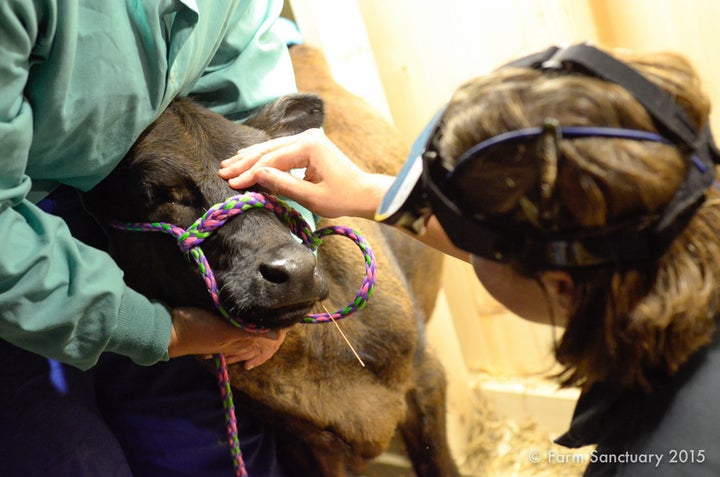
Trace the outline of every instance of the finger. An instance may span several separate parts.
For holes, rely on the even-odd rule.
[[[256,169],[266,167],[272,167],[282,171],[289,171],[293,169],[305,168],[309,165],[312,151],[306,142],[296,141],[265,153],[260,159],[255,162],[251,169]]]
[[[225,360],[228,365],[236,364],[242,362],[247,362],[247,358],[241,356],[235,355],[225,355]],[[246,369],[247,369],[247,366],[242,366]]]
[[[265,352],[265,348],[254,344],[248,347],[243,347],[239,349],[235,347],[228,349],[222,353],[224,355],[225,359],[228,364],[251,360],[257,357]],[[205,355],[209,357],[213,355]]]
[[[234,329],[233,332],[235,339],[223,345],[226,355],[243,360],[250,359],[262,353],[267,349],[277,349],[282,341],[281,336],[282,330],[270,330],[264,333],[259,334],[255,333],[250,333],[244,330]]]
[[[274,194],[293,200],[307,207],[313,208],[315,203],[318,199],[317,195],[322,191],[318,190],[318,185],[304,180],[282,171],[271,167],[263,167],[254,171],[254,179],[256,183],[266,188]]]
[[[236,189],[246,188],[256,183],[260,183],[257,176],[258,169],[263,168],[272,167],[282,171],[288,171],[306,167],[309,162],[309,158],[305,149],[299,144],[295,143],[266,154],[260,158],[249,161],[243,161],[220,170],[220,175],[227,180],[229,185]],[[251,163],[250,167],[246,166]]]
[[[244,365],[245,370],[250,370],[267,362],[278,350],[285,339],[289,331],[289,327],[277,330],[273,330],[267,335],[267,340],[261,348],[260,353],[256,356],[247,360]]]
[[[280,172],[288,171],[296,168],[294,164],[301,164],[302,162],[296,160],[296,157],[290,157],[277,159],[274,157],[265,158],[256,163],[253,167],[248,170],[235,174],[231,171],[222,174],[232,188],[239,189],[247,188],[256,183],[263,185],[258,179],[258,171],[263,168],[272,167],[276,168]]]
[[[244,168],[251,164],[256,167],[262,165],[275,167],[286,171],[295,168],[303,168],[308,166],[313,152],[330,146],[336,147],[320,129],[310,129],[296,135],[278,138],[262,143],[253,145],[239,151],[237,155],[223,162],[223,166],[231,167],[240,163]]]
[[[230,162],[223,161],[219,170],[218,173],[222,178],[227,179],[241,174],[246,171],[251,169],[262,157],[262,155],[255,155],[251,156],[242,157],[234,156],[234,160]]]
[[[267,141],[250,145],[237,151],[235,155],[222,161],[220,166],[225,167],[237,163],[238,161],[249,160],[256,158],[262,157],[265,153],[270,152],[287,143],[294,137],[292,136],[288,136],[284,137],[272,139]]]
[[[227,364],[233,364],[241,362],[250,363],[243,367],[247,369],[261,365],[269,359],[279,347],[279,344],[267,347],[260,346],[244,349],[238,352],[234,351],[230,351],[223,353]],[[213,357],[213,355],[205,355],[204,358],[209,359]]]
[[[238,150],[236,155],[222,161],[220,167],[226,167],[234,164],[240,161],[255,161],[263,156],[294,144],[316,140],[324,135],[320,130],[313,130],[311,129],[295,135],[279,137],[260,143],[254,144]]]
[[[274,355],[275,350],[269,350],[250,359],[246,360],[243,367],[247,370],[250,370],[265,363]]]
[[[268,142],[260,143],[238,151],[236,155],[222,161],[218,173],[222,178],[227,179],[237,176],[249,170],[269,153],[273,152],[283,147],[283,143],[275,144],[270,141]]]
[[[232,364],[247,360],[252,358],[257,355],[257,350],[252,353],[248,354],[240,353],[242,354],[236,354],[222,353],[225,358],[226,364]],[[215,354],[205,354],[200,357],[204,360],[210,360],[215,358]]]

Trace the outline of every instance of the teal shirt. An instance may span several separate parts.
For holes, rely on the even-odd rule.
[[[271,0],[124,0],[1,0],[0,5],[0,337],[16,346],[85,369],[93,366],[102,352],[109,351],[125,355],[142,365],[166,360],[171,327],[170,310],[126,287],[122,272],[108,255],[74,240],[64,222],[33,205],[61,183],[86,191],[107,176],[129,149],[137,137],[177,96],[191,95],[212,109],[232,119],[241,120],[259,106],[283,94],[296,91],[292,69],[285,44],[273,28],[283,2]]]

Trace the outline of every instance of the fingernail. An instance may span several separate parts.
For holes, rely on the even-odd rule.
[[[271,330],[266,334],[267,338],[274,340],[278,339],[279,337],[279,332],[276,330]]]

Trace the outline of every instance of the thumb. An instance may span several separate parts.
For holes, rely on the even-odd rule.
[[[259,167],[255,174],[255,179],[258,184],[264,187],[274,194],[286,197],[301,203],[303,198],[308,196],[312,192],[307,188],[311,185],[304,180],[296,177],[286,172],[270,167]]]

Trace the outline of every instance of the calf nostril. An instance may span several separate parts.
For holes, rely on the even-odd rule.
[[[266,263],[260,265],[259,270],[262,277],[267,281],[273,283],[280,284],[288,282],[293,271],[297,266],[291,261],[283,259],[279,259]]]

